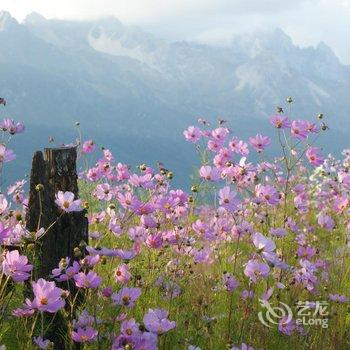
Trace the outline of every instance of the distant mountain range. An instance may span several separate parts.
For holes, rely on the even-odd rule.
[[[313,119],[321,111],[327,116],[331,129],[324,144],[334,153],[349,145],[350,129],[350,66],[343,65],[329,47],[322,42],[316,47],[299,48],[281,29],[233,37],[231,44],[223,48],[183,41],[168,43],[136,27],[123,25],[117,18],[80,22],[57,20],[48,20],[36,13],[29,14],[20,25],[8,12],[1,11],[0,18],[0,95],[7,99],[8,106],[1,116],[9,115],[26,123],[27,133],[17,137],[20,168],[10,168],[20,174],[29,168],[31,152],[48,145],[48,137],[53,136],[58,144],[75,140],[74,121],[80,121],[84,135],[113,150],[117,158],[131,164],[160,160],[176,172],[176,184],[183,185],[194,164],[194,153],[191,147],[183,141],[182,131],[200,116],[215,122],[219,117],[227,120],[235,135],[246,137],[259,131],[270,133],[266,119],[289,95],[294,97],[293,117]]]

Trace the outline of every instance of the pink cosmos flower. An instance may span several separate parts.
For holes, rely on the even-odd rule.
[[[44,349],[44,350],[48,349],[48,348],[53,346],[53,343],[48,339],[44,339],[40,336],[33,338],[34,342],[40,349]]]
[[[278,329],[279,331],[284,334],[290,336],[296,328],[296,324],[294,320],[291,320],[289,316],[284,316],[284,318],[283,316],[279,322],[278,327]]]
[[[260,263],[256,260],[249,260],[244,270],[244,274],[248,277],[255,283],[256,283],[258,278],[263,277],[267,277],[269,274],[270,269],[269,266],[263,263]]]
[[[15,250],[7,252],[4,259],[2,263],[2,272],[7,276],[11,276],[15,282],[21,282],[27,280],[30,276],[29,272],[33,269],[32,265],[28,264],[28,260],[27,257],[19,254],[18,250]]]
[[[321,153],[320,149],[316,147],[309,147],[306,152],[306,156],[311,164],[315,166],[319,166],[323,164],[324,162],[324,157]]]
[[[150,248],[158,249],[158,248],[162,247],[163,243],[163,238],[161,233],[151,233],[153,234],[149,234],[146,239],[146,245]]]
[[[133,319],[125,320],[123,321],[120,328],[121,333],[127,336],[138,336],[142,333],[141,332],[139,328],[139,324],[135,322],[136,321],[132,318]]]
[[[348,302],[348,298],[344,295],[338,294],[329,294],[329,299],[332,301],[339,303],[346,303]]]
[[[292,122],[291,127],[291,134],[295,137],[301,140],[302,140],[307,138],[309,133],[308,129],[308,125],[306,121],[300,120],[296,120]]]
[[[100,169],[96,167],[94,168],[89,169],[86,175],[86,177],[89,181],[94,182],[98,181],[102,176],[102,173]]]
[[[219,193],[219,204],[226,209],[230,211],[232,211],[236,210],[240,202],[238,198],[236,198],[236,192],[231,190],[229,186],[226,186],[220,190]]]
[[[95,190],[94,195],[100,200],[110,201],[113,197],[113,192],[110,185],[108,183],[105,183],[97,185]]]
[[[193,143],[196,143],[201,137],[201,132],[199,128],[194,126],[189,126],[188,129],[183,132],[184,135],[187,141],[189,141]]]
[[[105,288],[101,291],[101,295],[105,298],[108,298],[112,296],[113,292],[112,288],[111,287],[107,287]]]
[[[150,173],[140,176],[136,174],[132,174],[129,179],[130,184],[131,184],[136,187],[142,187],[147,189],[151,189],[155,186],[154,185],[152,180],[153,176],[151,173]]]
[[[89,342],[93,342],[97,336],[99,332],[91,327],[87,327],[85,328],[79,328],[75,331],[72,331],[71,335],[74,342],[83,343]]]
[[[231,141],[229,143],[229,148],[234,152],[241,155],[245,156],[249,154],[248,144],[243,141],[238,139],[237,137],[233,137]]]
[[[221,127],[214,129],[211,133],[212,138],[222,143],[225,139],[228,134],[229,134],[229,130],[228,129],[223,127]]]
[[[319,128],[316,125],[316,124],[309,121],[304,122],[306,123],[306,129],[307,129],[309,133],[317,133],[319,132]]]
[[[283,228],[271,228],[270,231],[269,231],[272,236],[281,237],[283,237],[287,235],[287,231]]]
[[[280,129],[288,128],[292,125],[291,124],[287,117],[284,117],[280,115],[275,115],[270,117],[270,122],[275,128]]]
[[[83,271],[79,273],[74,276],[75,283],[78,288],[98,288],[101,283],[101,278],[93,271],[89,271],[86,275]]]
[[[81,205],[81,201],[80,199],[74,200],[74,194],[71,192],[66,192],[60,191],[56,194],[56,198],[55,202],[57,206],[61,208],[64,212],[70,212],[81,211],[82,209]]]
[[[256,186],[256,196],[264,202],[265,202],[271,205],[277,205],[280,201],[280,196],[276,189],[273,186],[269,185],[262,185],[260,184]]]
[[[259,232],[258,232],[253,235],[253,243],[259,252],[269,252],[269,253],[273,252],[276,248],[276,246],[274,242],[266,237],[262,234]]]
[[[331,216],[320,213],[317,217],[318,221],[318,224],[322,227],[328,230],[329,231],[333,230],[335,226],[335,223]]]
[[[223,274],[223,280],[225,287],[228,292],[232,292],[239,286],[239,282],[235,279],[235,277],[231,275],[232,274],[226,272],[226,273]]]
[[[112,295],[112,299],[116,305],[122,305],[131,308],[135,305],[136,300],[138,299],[141,294],[141,289],[139,288],[133,288],[123,287],[119,292]]]
[[[210,166],[202,166],[199,171],[199,173],[200,177],[208,181],[216,182],[217,181],[220,179],[220,175],[219,171],[215,168],[213,168]]]
[[[223,142],[219,140],[213,139],[208,141],[207,146],[208,150],[210,150],[212,152],[218,152],[221,148],[223,146]]]
[[[5,228],[4,224],[1,221],[0,224],[0,245],[4,243],[5,241],[5,240],[9,238],[12,230],[9,228]]]
[[[14,135],[23,132],[25,128],[23,123],[19,122],[16,122],[12,119],[7,119],[9,118],[5,119],[0,123],[0,129],[3,131],[7,131],[9,134]]]
[[[6,148],[6,147],[4,144],[0,144],[0,164],[3,163],[9,162],[15,159],[16,157],[13,151]]]
[[[6,213],[9,207],[9,204],[5,196],[6,195],[0,194],[0,215],[2,215]]]
[[[123,284],[127,283],[130,279],[132,277],[130,271],[129,273],[129,268],[127,264],[121,264],[120,267],[119,265],[115,271],[115,278],[116,282],[123,283]]]
[[[270,143],[270,138],[266,136],[262,136],[261,134],[258,134],[254,137],[252,137],[249,139],[250,143],[254,148],[257,152],[262,152]]]
[[[34,295],[34,299],[31,303],[28,299],[26,303],[32,307],[30,308],[36,309],[40,311],[52,313],[56,312],[60,309],[64,307],[65,303],[62,297],[63,291],[62,289],[56,287],[55,282],[50,282],[40,278],[37,282],[33,282],[32,285]]]
[[[161,334],[165,333],[174,328],[175,328],[176,324],[175,321],[170,321],[168,318],[168,313],[166,310],[158,309],[149,309],[148,313],[144,316],[143,320],[144,324],[148,331],[153,332],[151,333]]]
[[[338,213],[341,213],[345,211],[350,205],[350,199],[346,196],[337,196],[334,201],[333,209]]]
[[[72,278],[79,272],[81,267],[79,263],[76,261],[74,261],[72,266],[67,267],[65,270],[61,267],[52,270],[52,274],[55,279],[60,282],[66,281]]]
[[[94,152],[94,151],[96,147],[95,143],[91,140],[88,140],[84,142],[82,146],[82,152],[85,153],[90,153]]]

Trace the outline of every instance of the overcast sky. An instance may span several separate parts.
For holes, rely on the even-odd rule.
[[[0,0],[0,9],[9,10],[20,22],[29,12],[36,11],[48,18],[71,19],[83,20],[113,15],[126,24],[137,25],[161,37],[173,40],[194,40],[219,44],[224,44],[228,42],[234,33],[239,33],[253,31],[257,29],[280,27],[290,35],[296,44],[303,46],[308,45],[315,45],[321,41],[327,42],[344,63],[350,64],[350,0]]]

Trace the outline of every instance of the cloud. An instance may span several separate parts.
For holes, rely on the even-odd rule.
[[[230,41],[233,34],[252,31],[261,28],[280,27],[290,34],[295,42],[301,45],[314,45],[321,41],[328,43],[344,61],[350,63],[350,47],[348,43],[348,33],[350,33],[350,0],[295,0],[291,1],[273,0],[1,0],[1,7],[8,10],[18,19],[22,20],[29,12],[36,11],[48,18],[75,19],[79,20],[99,18],[112,15],[127,24],[137,25],[159,36],[172,40],[194,40],[216,44],[224,44]]]

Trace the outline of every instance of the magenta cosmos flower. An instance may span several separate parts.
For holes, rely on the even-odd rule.
[[[16,134],[21,133],[23,132],[25,128],[23,123],[14,121],[13,119],[7,119],[9,118],[5,119],[0,123],[0,129],[3,131],[7,131],[8,133],[12,135]]]
[[[53,344],[50,340],[46,339],[44,339],[40,336],[33,338],[35,344],[41,349],[45,350],[49,348],[49,347],[53,348]]]
[[[249,260],[247,264],[244,271],[244,274],[248,277],[255,283],[256,283],[258,278],[263,277],[267,277],[269,273],[270,269],[269,266],[263,263],[260,263],[256,260]]]
[[[79,198],[78,200],[74,200],[74,194],[71,192],[67,192],[59,191],[56,195],[56,199],[55,201],[56,205],[60,207],[63,211],[68,212],[82,211],[81,205],[81,201]]]
[[[201,136],[201,132],[199,128],[194,126],[189,126],[188,129],[183,132],[184,135],[187,141],[189,141],[193,143],[195,143],[199,140]]]
[[[89,271],[86,275],[83,271],[79,273],[74,276],[75,283],[78,288],[98,288],[101,283],[101,278],[93,271]]]
[[[34,300],[31,302],[29,302],[31,308],[36,309],[40,311],[52,313],[56,312],[60,309],[64,307],[65,303],[62,297],[64,291],[61,289],[56,287],[55,282],[47,281],[41,278],[37,282],[33,282],[32,285],[34,296]]]
[[[113,197],[113,192],[111,187],[108,183],[105,183],[97,185],[95,190],[94,195],[100,200],[110,201]]]
[[[319,166],[323,164],[324,162],[324,157],[321,153],[320,149],[316,147],[309,147],[306,152],[306,156],[310,163],[315,166]]]
[[[7,276],[11,276],[15,282],[21,282],[27,280],[30,276],[29,272],[32,270],[33,266],[28,264],[28,260],[26,256],[19,255],[18,249],[13,251],[8,251],[5,256],[5,258],[2,263],[2,272]]]
[[[292,335],[293,332],[296,328],[296,324],[294,320],[290,319],[290,317],[289,316],[286,316],[282,317],[278,324],[278,330],[282,333],[289,336]]]
[[[232,292],[239,286],[239,282],[235,279],[235,277],[231,275],[232,274],[226,272],[226,273],[223,274],[223,280],[225,287],[228,292]]]
[[[287,117],[284,117],[280,115],[275,115],[270,117],[270,122],[275,128],[280,129],[288,128],[292,125],[291,124]]]
[[[121,264],[120,267],[119,265],[115,271],[115,278],[116,282],[123,283],[127,283],[130,279],[132,277],[130,271],[129,273],[129,268],[127,264]]]
[[[308,128],[308,124],[306,121],[300,120],[296,120],[292,122],[291,127],[291,134],[295,137],[301,140],[305,139],[307,138],[309,133]]]
[[[0,244],[3,244],[6,239],[10,237],[11,231],[11,229],[9,228],[5,228],[5,227],[1,221],[0,224]]]
[[[317,217],[318,223],[320,226],[328,230],[329,231],[333,230],[335,226],[335,223],[331,216],[324,214],[320,213]]]
[[[95,148],[96,148],[95,144],[92,140],[88,140],[84,142],[82,148],[82,152],[85,153],[90,153],[94,152]]]
[[[141,289],[139,288],[133,288],[123,287],[118,293],[114,293],[112,296],[112,300],[114,301],[116,305],[122,305],[131,308],[135,305],[136,300],[138,299],[141,294]]]
[[[4,163],[9,162],[15,159],[16,157],[13,151],[6,148],[6,147],[4,144],[0,144],[0,163]]]
[[[276,189],[273,186],[269,185],[262,185],[260,184],[256,186],[256,196],[264,202],[265,202],[271,205],[277,205],[280,201],[280,195]]]
[[[3,194],[0,194],[0,215],[2,215],[6,213],[9,207],[9,204],[6,198]]]
[[[236,192],[231,190],[229,186],[226,186],[220,190],[219,193],[219,204],[226,209],[230,211],[232,211],[236,210],[240,202],[238,198],[236,198],[237,193]]]
[[[93,342],[97,336],[98,335],[98,331],[89,326],[85,328],[79,328],[75,331],[72,331],[72,338],[74,342],[84,343],[89,342]]]
[[[149,309],[148,313],[144,316],[143,320],[144,324],[148,331],[153,332],[151,333],[161,334],[165,333],[174,328],[175,328],[176,324],[175,321],[170,321],[168,318],[168,313],[166,310],[160,309]]]
[[[200,177],[208,181],[212,181],[214,182],[219,180],[220,178],[220,174],[218,170],[214,167],[213,168],[210,166],[202,166],[199,171],[199,173]]]
[[[261,134],[257,134],[255,137],[251,137],[249,140],[250,144],[253,146],[256,151],[260,153],[261,152],[270,144],[270,138],[266,136],[262,136]]]
[[[258,232],[253,235],[253,243],[257,249],[259,253],[263,252],[267,252],[269,253],[273,252],[276,248],[276,246],[274,242],[266,237],[262,234]]]

